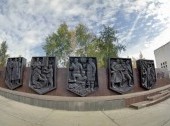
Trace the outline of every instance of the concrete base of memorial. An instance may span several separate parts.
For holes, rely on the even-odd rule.
[[[122,108],[127,107],[133,103],[135,103],[146,99],[148,97],[146,96],[152,95],[161,91],[166,90],[170,90],[170,85],[168,85],[159,88],[142,92],[138,92],[129,94],[121,95],[108,96],[90,97],[70,97],[56,96],[40,95],[32,94],[21,92],[0,88],[0,95],[10,99],[28,104],[37,106],[55,109],[61,110],[78,111],[88,111],[107,110],[119,109]]]

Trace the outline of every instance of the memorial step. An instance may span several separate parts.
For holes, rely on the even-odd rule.
[[[136,103],[130,105],[130,107],[134,108],[135,109],[139,109],[149,106],[153,105],[162,101],[170,97],[170,93],[166,93],[168,94],[163,95],[160,97],[154,100],[148,100]]]
[[[160,91],[160,93],[170,93],[170,90],[167,89],[165,90]]]
[[[146,105],[151,101],[144,101],[136,103],[135,103],[129,106],[136,109],[140,109],[146,107]]]
[[[163,96],[168,94],[169,92],[170,94],[170,91],[168,90],[164,90],[162,91],[157,94],[152,96],[148,96],[147,99],[148,100],[152,101],[162,97]]]

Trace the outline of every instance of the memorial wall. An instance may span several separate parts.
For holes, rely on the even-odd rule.
[[[137,68],[132,68],[132,62],[130,58],[110,58],[108,61],[108,68],[97,68],[97,59],[94,57],[69,57],[69,63],[68,68],[57,68],[56,64],[57,61],[55,57],[32,57],[31,63],[30,67],[26,67],[26,59],[22,57],[16,57],[14,58],[8,58],[6,68],[1,68],[0,71],[0,87],[6,88],[12,90],[29,93],[41,95],[66,96],[73,97],[103,96],[118,95],[131,93],[145,91],[164,86],[169,84],[170,80],[168,74],[160,69],[155,69],[154,62],[155,61],[151,60],[141,59],[137,61]]]

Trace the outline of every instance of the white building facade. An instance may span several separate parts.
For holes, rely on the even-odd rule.
[[[168,70],[169,72],[170,70],[170,42],[169,42],[164,45],[155,50],[154,51],[154,52],[156,63],[157,68],[164,68]]]

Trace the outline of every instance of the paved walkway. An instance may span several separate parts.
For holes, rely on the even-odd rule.
[[[145,108],[139,110],[135,110],[130,108],[120,109],[121,110],[103,111],[90,111],[86,112],[68,111],[63,111],[44,108],[28,105],[4,98],[4,97],[0,96],[0,126],[170,126],[170,99],[167,100],[155,105]]]

